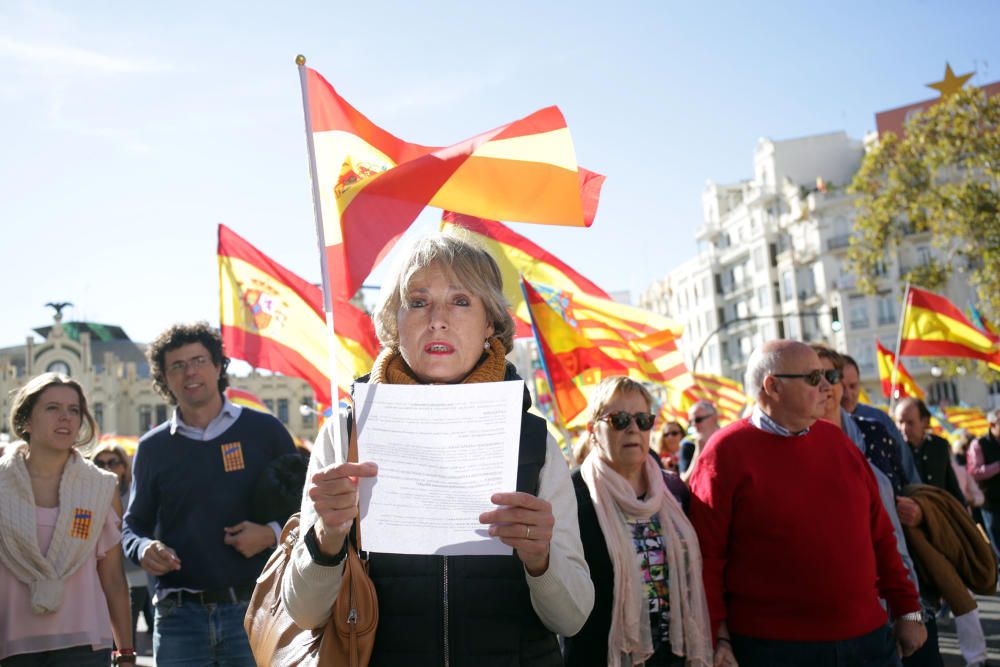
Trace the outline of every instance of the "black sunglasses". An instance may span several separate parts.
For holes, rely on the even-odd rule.
[[[669,430],[664,432],[664,436],[683,436],[685,432],[678,430]]]
[[[815,387],[819,385],[824,377],[830,385],[837,384],[841,381],[842,375],[841,371],[834,369],[827,370],[817,369],[808,373],[802,374],[771,374],[775,377],[784,378],[801,378],[807,385]]]
[[[698,416],[693,418],[693,424],[699,424],[708,419],[717,415],[714,413],[711,414]]]
[[[616,431],[623,431],[627,429],[634,418],[637,427],[642,431],[649,431],[653,426],[655,419],[655,415],[651,413],[637,412],[633,414],[623,411],[619,411],[599,418],[600,421],[607,421]]]
[[[117,458],[112,459],[96,459],[93,461],[96,466],[102,469],[108,469],[113,467],[124,466],[123,462]]]

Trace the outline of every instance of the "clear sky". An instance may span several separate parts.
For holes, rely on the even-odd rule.
[[[556,103],[568,120],[580,163],[607,176],[596,223],[590,230],[513,225],[606,289],[640,291],[696,252],[693,234],[702,221],[701,192],[707,179],[728,182],[751,177],[753,149],[759,137],[779,139],[843,130],[858,138],[874,128],[875,112],[935,96],[924,84],[941,79],[948,60],[957,74],[977,70],[973,85],[1000,80],[1000,3],[995,1],[799,2],[299,2],[60,2],[0,0],[0,347],[21,344],[32,328],[52,322],[46,301],[72,301],[67,317],[121,325],[136,341],[147,341],[173,321],[219,320],[215,225],[221,221],[307,280],[320,280],[295,55],[302,52],[344,97],[383,128],[411,142],[445,146]],[[427,211],[417,225],[424,232],[435,229],[439,211]]]

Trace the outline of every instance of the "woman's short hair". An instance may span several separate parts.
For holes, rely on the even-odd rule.
[[[604,415],[604,411],[611,402],[618,396],[626,393],[637,392],[642,395],[647,404],[648,409],[652,409],[654,401],[652,395],[641,383],[626,376],[614,376],[602,379],[592,393],[588,406],[588,421],[592,422]]]
[[[130,487],[132,479],[131,464],[131,458],[123,447],[117,444],[108,442],[104,444],[99,443],[91,452],[89,458],[92,461],[102,454],[112,454],[119,458],[123,465],[124,469],[124,476],[122,483],[126,488]]]
[[[218,389],[221,395],[229,385],[227,370],[230,360],[224,353],[221,335],[206,322],[199,322],[192,324],[175,324],[158,335],[149,346],[146,353],[150,366],[154,388],[161,396],[172,404],[176,404],[177,400],[169,390],[166,378],[165,353],[189,344],[200,343],[210,352],[213,365],[220,367],[221,371],[218,383]]]
[[[471,241],[452,234],[436,234],[416,241],[408,253],[398,263],[390,280],[384,284],[373,317],[377,337],[384,347],[396,347],[399,343],[397,316],[415,273],[434,265],[438,266],[483,302],[488,317],[493,326],[494,336],[500,340],[508,353],[512,350],[515,327],[510,311],[510,305],[504,295],[502,274],[495,260],[488,252]]]
[[[80,437],[74,446],[83,447],[89,444],[94,438],[97,432],[97,425],[89,409],[84,391],[78,382],[61,374],[47,372],[32,378],[22,388],[16,392],[12,401],[9,423],[11,433],[30,444],[30,434],[26,429],[33,410],[43,392],[53,386],[66,386],[77,392],[80,407],[81,421]]]
[[[846,364],[845,356],[840,353],[825,345],[813,342],[810,346],[816,353],[821,360],[828,359],[836,370],[842,372]]]

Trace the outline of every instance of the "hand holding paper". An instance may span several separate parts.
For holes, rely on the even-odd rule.
[[[339,552],[355,518],[358,514],[358,493],[357,488],[359,478],[371,478],[377,476],[378,466],[372,462],[335,464],[322,469],[312,476],[308,492],[318,517],[315,527],[316,538],[322,552],[326,555],[333,556]]]
[[[480,514],[480,523],[490,524],[489,534],[500,538],[503,543],[513,547],[531,576],[539,576],[547,570],[549,561],[549,552],[554,523],[551,504],[530,494],[519,492],[493,494],[491,500],[494,504],[503,505],[500,509]]]

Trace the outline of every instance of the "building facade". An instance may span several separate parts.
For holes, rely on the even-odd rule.
[[[875,339],[891,350],[895,350],[904,285],[900,276],[935,253],[929,234],[913,234],[886,256],[878,276],[878,292],[874,295],[860,293],[847,259],[855,212],[854,197],[845,192],[864,155],[864,142],[839,132],[782,141],[760,139],[754,152],[754,178],[734,184],[707,183],[703,196],[704,222],[696,233],[700,252],[649,288],[640,298],[640,305],[676,319],[686,328],[682,344],[690,369],[742,380],[750,352],[767,339],[786,338],[825,343],[856,358],[864,385],[872,399],[881,396],[875,353]],[[1000,382],[988,387],[971,373],[949,378],[921,359],[908,357],[902,361],[934,404],[967,403],[984,407],[1000,406]],[[957,275],[943,293],[956,304],[967,304],[973,297],[972,288]]]
[[[128,436],[140,436],[153,427],[169,419],[174,409],[153,388],[149,366],[145,358],[145,345],[131,341],[121,327],[81,322],[62,322],[58,313],[53,324],[35,330],[44,339],[39,343],[31,335],[23,345],[0,349],[0,433],[10,438],[8,424],[13,394],[31,378],[46,371],[61,372],[79,381],[84,389],[101,433]],[[301,379],[253,371],[247,376],[230,376],[230,385],[257,395],[275,416],[285,424],[293,435],[311,441],[315,439],[317,424],[312,389]]]

